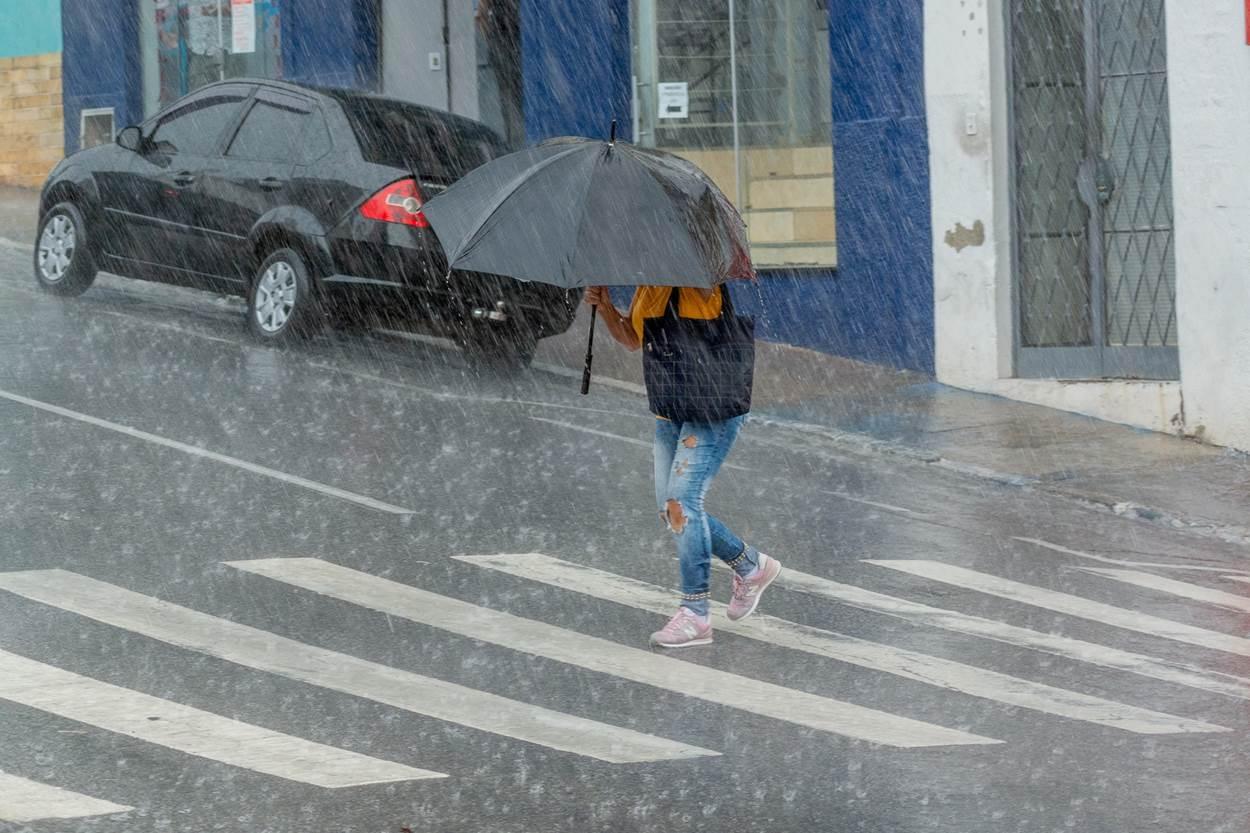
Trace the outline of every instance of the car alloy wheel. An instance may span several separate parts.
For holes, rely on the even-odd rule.
[[[76,247],[76,236],[74,224],[71,218],[64,214],[56,214],[46,224],[38,244],[38,266],[44,280],[50,284],[56,284],[64,279],[71,266]]]
[[[259,326],[264,332],[272,334],[280,332],[290,319],[297,302],[297,284],[295,272],[289,263],[279,260],[271,264],[261,277],[257,285],[253,307],[253,313]]]

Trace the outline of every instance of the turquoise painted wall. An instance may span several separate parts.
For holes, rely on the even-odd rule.
[[[58,52],[62,50],[61,0],[0,0],[0,58]]]

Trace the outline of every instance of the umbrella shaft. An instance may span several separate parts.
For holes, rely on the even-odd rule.
[[[589,391],[593,358],[593,345],[597,314],[597,305],[592,306],[592,313],[586,354],[582,380],[581,391],[581,395],[587,395]]]

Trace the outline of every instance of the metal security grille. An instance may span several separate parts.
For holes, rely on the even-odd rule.
[[[1017,340],[1016,369],[1019,376],[1174,378],[1178,376],[1165,31],[1163,0],[1010,0],[1010,58],[1013,114]]]

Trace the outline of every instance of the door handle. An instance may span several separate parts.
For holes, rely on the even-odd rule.
[[[259,180],[259,185],[262,189],[271,191],[281,189],[283,186],[283,182],[279,179],[275,177],[265,177]]]
[[[191,185],[195,182],[196,178],[190,171],[184,171],[177,174],[173,177],[173,181],[176,185],[184,187]]]

